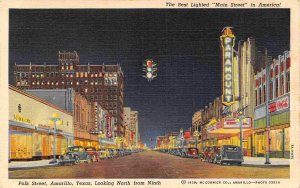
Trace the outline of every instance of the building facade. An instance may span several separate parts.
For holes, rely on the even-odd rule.
[[[269,127],[270,149],[270,157],[275,157],[290,158],[290,63],[290,55],[289,51],[285,51],[283,55],[279,55],[278,58],[271,61],[269,68],[269,83],[267,83],[266,73],[266,68],[262,68],[255,76],[255,102],[254,125],[254,156],[264,156],[267,151],[267,147],[268,127]],[[268,84],[269,90],[269,98],[268,98],[266,93]],[[269,126],[267,124],[267,112],[269,117]],[[267,99],[269,99],[268,108],[266,105]]]
[[[15,86],[21,89],[59,89],[74,88],[75,91],[87,98],[89,102],[96,102],[106,109],[109,114],[111,114],[114,120],[115,130],[113,130],[117,136],[124,136],[123,117],[124,91],[124,76],[122,71],[120,65],[89,65],[91,64],[84,65],[80,65],[79,60],[79,56],[77,52],[58,52],[58,65],[49,65],[45,64],[41,65],[34,64],[22,65],[15,64],[14,69]]]
[[[255,41],[253,38],[249,38],[245,41],[239,41],[238,46],[238,50],[232,53],[233,89],[232,87],[234,101],[231,105],[224,105],[223,97],[218,97],[212,102],[208,104],[205,108],[200,110],[202,116],[200,125],[201,141],[203,146],[218,145],[231,144],[240,145],[240,125],[239,120],[242,113],[243,137],[243,147],[244,155],[251,156],[253,148],[252,149],[253,138],[252,131],[254,114],[255,100],[254,84],[256,52],[255,54]]]
[[[124,125],[127,126],[130,131],[130,142],[132,147],[138,147],[140,139],[139,129],[138,120],[138,111],[131,111],[133,110],[129,107],[124,107]]]
[[[84,97],[73,89],[28,89],[24,91],[43,99],[50,103],[54,104],[67,111],[73,115],[74,133],[74,145],[79,146],[93,146],[97,148],[99,147],[99,143],[97,134],[93,134],[94,130],[99,130],[99,122],[95,122],[98,115],[96,115],[96,107],[97,103],[91,103]],[[102,121],[99,118],[98,121]]]
[[[56,113],[60,119],[62,123],[56,126],[56,154],[59,155],[63,154],[66,150],[68,146],[74,146],[74,136],[73,117],[71,113],[40,98],[32,95],[16,88],[12,86],[9,86],[9,146],[10,150],[9,155],[9,160],[27,160],[49,158],[53,157],[54,135],[54,125],[50,123],[53,114]]]

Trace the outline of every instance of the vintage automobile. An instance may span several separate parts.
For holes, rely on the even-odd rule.
[[[85,162],[90,163],[92,159],[90,155],[86,152],[85,148],[81,146],[71,146],[73,147],[68,147],[66,154],[59,157],[58,162],[59,165],[70,164],[79,164],[81,162]]]
[[[214,163],[222,165],[225,163],[228,164],[234,164],[241,165],[244,160],[243,161],[243,156],[241,152],[241,148],[239,146],[231,145],[223,145],[220,150],[218,154],[216,155],[214,159]]]
[[[100,162],[99,153],[95,147],[85,147],[86,152],[89,154],[92,160],[92,162],[99,162],[99,160]]]
[[[196,148],[183,148],[181,151],[181,157],[196,158],[200,157],[199,156],[198,149]]]
[[[202,161],[206,161],[208,159],[208,155],[211,149],[211,146],[207,146],[203,148],[203,152],[201,153],[200,157]]]
[[[99,158],[103,160],[103,159],[107,159],[111,158],[111,156],[109,150],[110,149],[99,149],[98,154],[99,152]]]
[[[118,157],[117,152],[115,149],[108,149],[109,153],[111,158],[115,158]]]
[[[207,155],[207,161],[211,163],[213,163],[216,156],[217,155],[218,155],[221,148],[220,146],[211,146],[209,153]]]

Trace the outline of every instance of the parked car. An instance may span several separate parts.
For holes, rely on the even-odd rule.
[[[183,148],[181,151],[181,157],[196,158],[200,157],[199,156],[198,149],[196,148]]]
[[[214,163],[219,163],[217,164],[223,165],[224,163],[231,164],[236,164],[241,165],[244,160],[243,161],[243,156],[241,152],[241,148],[239,146],[231,145],[223,145],[221,148],[220,152],[217,154],[214,160]]]
[[[211,146],[206,146],[205,148],[204,146],[203,152],[201,153],[201,157],[200,155],[202,161],[206,161],[208,159],[208,155],[211,149]]]
[[[98,154],[99,152],[99,158],[102,159],[107,159],[112,157],[110,154],[109,149],[99,149]]]
[[[216,156],[217,155],[219,154],[221,147],[219,146],[212,146],[211,145],[210,150],[207,155],[207,161],[211,163],[213,163]]]
[[[100,161],[99,154],[99,153],[95,147],[85,147],[86,152],[91,156],[92,162],[96,162]]]
[[[81,161],[89,163],[91,162],[91,157],[86,151],[84,147],[80,146],[74,146],[72,147],[68,147],[66,154],[59,157],[58,162],[58,164],[62,165],[67,164],[79,164]]]

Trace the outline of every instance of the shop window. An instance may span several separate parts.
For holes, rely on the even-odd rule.
[[[284,150],[287,152],[291,151],[290,150],[290,128],[285,128],[284,131]]]
[[[290,72],[286,72],[286,84],[285,82],[286,86],[285,89],[286,87],[286,93],[290,92]]]
[[[271,152],[275,152],[282,151],[283,147],[283,134],[282,136],[283,132],[282,129],[277,129],[279,130],[271,130],[270,133],[271,142],[270,145],[270,150]]]

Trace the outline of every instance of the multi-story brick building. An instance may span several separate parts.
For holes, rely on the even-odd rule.
[[[254,143],[253,145],[254,149],[253,156],[264,156],[267,151],[268,145],[267,138],[270,137],[270,157],[275,157],[290,158],[290,64],[291,64],[289,51],[285,51],[283,55],[279,55],[277,59],[267,60],[269,65],[269,73],[267,76],[265,67],[260,69],[255,76],[255,105],[253,134],[254,136]],[[267,86],[269,86],[269,96],[267,96]],[[268,114],[269,120],[267,120],[267,112]],[[268,79],[269,83],[266,83]]]
[[[91,102],[97,102],[113,116],[115,128],[114,132],[116,136],[124,136],[123,118],[124,80],[124,75],[120,65],[91,65],[89,64],[80,66],[78,53],[74,51],[75,52],[58,52],[58,65],[36,64],[26,64],[28,65],[15,64],[14,69],[14,74],[15,84],[18,88],[25,89],[59,89],[74,88],[75,91],[86,97]]]
[[[124,107],[124,125],[128,127],[131,133],[131,142],[132,146],[136,146],[137,147],[140,140],[139,128],[138,123],[138,111],[132,111],[130,107]]]

